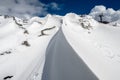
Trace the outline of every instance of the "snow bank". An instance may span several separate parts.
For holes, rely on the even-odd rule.
[[[92,29],[83,29],[81,25],[77,25],[75,24],[77,21],[76,17],[73,13],[71,16],[65,16],[64,20],[63,21],[64,26],[63,24],[62,28],[63,32],[67,40],[72,47],[76,52],[83,60],[96,75],[100,80],[119,80],[120,78],[120,76],[118,75],[120,72],[119,68],[120,66],[120,62],[119,64],[120,57],[118,56],[120,53],[119,54],[120,49],[120,45],[119,40],[120,40],[119,36],[120,32],[120,28],[118,26],[118,28],[111,26],[108,24],[103,24],[97,23],[96,27]],[[79,18],[78,16],[77,18]],[[66,24],[68,25],[65,25]]]
[[[43,18],[35,17],[30,20],[27,20],[25,21],[15,17],[9,17],[5,18],[5,16],[0,16],[0,46],[1,44],[0,49],[0,80],[10,79],[13,80],[32,80],[36,79],[40,80],[41,78],[43,66],[44,66],[45,56],[46,49],[49,42],[52,37],[57,31],[61,24],[59,20],[55,17],[49,18],[51,17],[45,18]],[[44,36],[43,34],[44,32]],[[53,27],[54,26],[56,27]]]
[[[75,72],[78,71],[80,72],[77,74],[81,74],[81,72],[82,71],[76,70],[80,68],[75,65],[81,66],[79,62],[79,60],[83,61],[85,65],[89,68],[86,68],[91,70],[95,76],[101,80],[120,80],[120,75],[119,77],[120,72],[119,67],[120,69],[120,42],[119,44],[120,38],[119,36],[120,32],[120,28],[111,26],[108,24],[100,24],[100,23],[96,21],[97,20],[99,21],[99,18],[97,16],[99,13],[104,12],[106,19],[112,23],[109,24],[114,25],[112,24],[119,25],[119,11],[116,11],[112,9],[107,9],[103,6],[97,6],[91,11],[90,15],[78,15],[74,13],[69,13],[64,16],[52,15],[48,14],[45,18],[34,17],[29,20],[22,20],[18,18],[14,17],[9,17],[5,18],[5,16],[0,16],[0,70],[0,80],[2,80],[6,78],[8,78],[12,80],[41,80],[42,74],[42,72],[46,72],[43,75],[46,74],[47,70],[43,71],[43,69],[45,61],[48,61],[45,63],[51,67],[48,68],[53,69],[49,71],[54,71],[54,72],[49,72],[48,70],[48,73],[52,73],[56,72],[58,74],[55,74],[56,75],[61,77],[59,79],[65,78],[63,79],[70,79],[68,73],[75,77],[76,76],[80,78],[80,76],[75,75],[71,72],[77,73]],[[68,76],[69,77],[63,76],[62,72]],[[64,67],[65,70],[62,69],[61,66]],[[81,76],[85,79],[87,77],[83,76]],[[60,30],[61,28],[61,32],[56,33]],[[53,75],[52,80],[53,80],[54,77],[54,73]],[[53,57],[55,58],[50,58],[49,56]],[[82,67],[80,70],[84,71],[83,70]],[[90,70],[86,70],[84,67],[85,71],[88,71]],[[48,58],[46,55],[49,54]],[[54,66],[56,69],[57,70],[54,70]],[[51,62],[52,60],[52,65],[49,61]],[[117,16],[116,18],[113,16]],[[67,57],[67,61],[65,61],[66,59]],[[52,59],[51,61],[48,59]],[[71,62],[73,62],[73,66]],[[80,79],[76,79],[76,80],[80,80]],[[93,18],[97,19],[94,20]],[[46,78],[45,76],[43,79]],[[77,60],[78,64],[76,62]],[[116,22],[117,24],[114,23]]]

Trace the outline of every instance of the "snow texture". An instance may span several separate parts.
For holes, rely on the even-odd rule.
[[[34,17],[28,20],[26,19],[20,19],[16,17],[12,16],[0,16],[0,80],[99,80],[120,80],[120,75],[119,77],[120,71],[120,41],[120,36],[119,38],[120,31],[120,27],[118,27],[120,22],[119,17],[119,10],[115,11],[111,9],[107,9],[103,6],[97,6],[91,11],[90,15],[78,15],[74,13],[69,13],[64,16],[54,15],[50,15],[50,14],[43,18],[38,17]],[[105,16],[110,18],[108,20],[111,22],[108,24],[99,23],[97,18],[98,13],[104,12],[106,14],[108,13],[108,10],[110,15]],[[116,19],[114,15],[118,16]]]

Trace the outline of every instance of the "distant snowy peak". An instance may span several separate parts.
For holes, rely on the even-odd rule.
[[[62,24],[63,26],[63,20],[64,22],[65,18],[69,21],[74,24],[80,25],[82,28],[87,29],[91,29],[95,27],[97,27],[95,26],[99,23],[96,21],[100,21],[100,19],[99,15],[101,14],[105,15],[103,17],[103,21],[107,21],[111,23],[108,23],[113,26],[120,26],[120,14],[119,16],[120,11],[116,11],[116,13],[113,9],[109,9],[105,10],[107,9],[103,6],[96,6],[96,7],[92,9],[90,14],[88,15],[78,15],[74,13],[69,13],[64,16],[54,15],[48,14],[47,16],[43,17],[32,17],[32,18],[28,20],[29,19],[21,19],[13,16],[3,15],[5,16],[0,16],[0,25],[1,25],[0,27],[5,24],[8,23],[12,23],[12,22],[16,24],[18,26],[20,26],[26,28],[27,26],[28,24],[28,26],[34,24],[32,23],[37,23],[44,26],[49,24],[50,25],[46,27],[54,26],[58,26],[58,29]],[[109,13],[108,15],[106,14]],[[114,15],[115,14],[117,15]],[[55,24],[57,25],[54,25]]]
[[[65,18],[69,21],[74,24],[74,23],[82,25],[80,26],[85,29],[85,28],[88,29],[89,28],[90,30],[91,27],[94,28],[99,24],[97,23],[101,20],[100,19],[99,15],[95,15],[97,14],[93,15],[95,16],[91,15],[92,13],[88,15],[80,15],[73,13],[69,13],[64,16],[57,15],[53,15],[49,14],[45,17],[39,18],[41,17],[34,17],[32,18],[28,21],[29,23],[34,22],[41,22],[43,25],[47,23],[48,24],[50,25],[54,25],[55,22],[59,24],[58,26],[63,24],[63,22],[65,19]],[[112,26],[117,26],[115,27],[120,26],[120,21],[119,14],[118,13],[120,12],[118,11],[119,12],[116,11],[117,12],[116,15],[117,18],[114,18],[116,17],[108,14],[109,16],[110,17],[109,19],[105,17],[107,16],[103,14],[104,15],[103,20],[105,22],[109,22],[106,24],[110,24]],[[108,12],[115,12],[115,11],[112,11],[112,9],[108,9]],[[52,23],[53,24],[49,24],[48,22]],[[112,19],[113,21],[110,20],[110,18]],[[118,17],[117,16],[118,14]]]
[[[11,22],[15,22],[17,25],[22,26],[22,24],[28,23],[27,22],[27,20],[18,18],[14,16],[4,15],[2,16],[1,14],[0,19],[1,24],[2,23],[6,22],[4,23]]]
[[[94,20],[91,16],[87,15],[78,15],[74,13],[70,13],[66,15],[65,18],[66,20],[70,22],[70,24],[72,24],[78,26],[79,26],[84,29],[88,29],[87,30],[95,28],[97,25],[97,21]]]
[[[4,23],[5,20],[6,22],[12,20],[10,21],[14,21],[17,25],[21,26],[24,25],[28,25],[29,23],[29,25],[35,22],[41,24],[45,25],[47,22],[52,22],[52,20],[54,25],[54,22],[61,23],[62,25],[62,21],[64,18],[65,17],[70,19],[67,19],[73,22],[76,22],[85,23],[87,26],[89,22],[91,25],[94,25],[95,21],[96,22],[91,16],[87,15],[78,15],[74,13],[69,13],[67,14],[65,16],[53,15],[48,14],[46,17],[41,17],[43,18],[39,17],[33,17],[30,19],[29,20],[25,19],[20,19],[16,17],[12,16],[4,15],[5,16],[0,16],[1,23]]]

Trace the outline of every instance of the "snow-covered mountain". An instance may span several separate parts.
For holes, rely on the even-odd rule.
[[[18,19],[20,18],[4,15],[6,16],[0,16],[0,71],[0,80],[120,80],[120,75],[119,77],[120,71],[120,40],[119,36],[120,32],[120,20],[112,21],[110,23],[106,24],[96,21],[92,15],[78,15],[73,13],[69,13],[64,16],[54,15],[50,15],[50,14],[45,17],[42,18],[38,17],[34,17],[28,20]]]

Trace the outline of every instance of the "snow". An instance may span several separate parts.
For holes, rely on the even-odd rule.
[[[78,15],[74,13],[69,13],[64,16],[54,15],[50,15],[50,14],[45,17],[42,18],[38,17],[34,17],[28,20],[23,20],[15,17],[15,19],[12,17],[5,18],[4,16],[0,16],[0,71],[0,80],[51,80],[55,80],[59,77],[59,80],[73,79],[69,77],[78,77],[74,80],[81,80],[79,78],[86,79],[88,80],[88,78],[84,76],[82,76],[83,74],[91,78],[91,80],[94,76],[94,80],[98,79],[103,80],[119,80],[120,78],[119,73],[120,75],[120,69],[119,71],[120,63],[120,42],[119,44],[120,38],[119,39],[120,30],[120,26],[119,28],[120,21],[118,17],[118,19],[111,15],[120,13],[118,12],[120,11],[115,11],[112,9],[107,9],[103,6],[96,6],[89,15]],[[108,24],[99,23],[96,18],[96,15],[101,12],[110,13],[109,16],[111,22]],[[48,74],[50,78],[45,78],[46,74]],[[84,68],[79,65],[80,63],[83,64]],[[49,70],[47,71],[46,67],[49,67]],[[82,69],[82,72],[78,71]],[[65,68],[63,69],[63,71],[61,67]],[[64,76],[63,74],[62,72],[64,72]],[[70,65],[65,65],[68,64]],[[68,76],[71,75],[73,76]]]
[[[49,44],[46,52],[46,61],[44,67],[42,78],[42,80],[75,80],[73,79],[78,80],[82,79],[85,80],[98,80],[98,79],[92,72],[84,62],[77,54],[69,44],[65,38],[64,34],[63,33],[61,27],[58,32],[56,34],[52,39]]]
[[[115,28],[112,26],[102,24],[98,23],[95,28],[93,26],[93,29],[87,31],[91,32],[89,33],[86,31],[80,30],[81,26],[74,28],[73,23],[71,23],[71,19],[73,19],[74,18],[68,19],[68,16],[66,16],[64,20],[65,23],[63,24],[67,24],[67,26],[63,25],[63,31],[65,35],[66,38],[70,44],[73,48],[78,54],[85,62],[89,67],[96,75],[100,80],[111,80],[116,79],[114,80],[119,80],[119,74],[117,73],[120,73],[119,69],[120,65],[119,60],[120,59],[118,55],[119,55],[120,48],[118,47],[120,46],[119,41],[120,40],[119,36],[120,32],[119,30],[120,28]]]
[[[56,32],[57,30],[57,26],[55,29],[46,31],[46,32],[50,32],[49,33],[48,35],[44,35],[40,37],[38,35],[42,34],[41,33],[41,30],[46,28],[48,28],[43,26],[48,26],[48,24],[42,25],[39,24],[35,21],[29,24],[29,22],[27,25],[23,25],[29,33],[30,34],[24,34],[24,29],[20,29],[18,25],[17,26],[11,18],[12,23],[6,24],[0,27],[1,29],[0,48],[0,66],[0,80],[3,80],[4,77],[9,76],[13,76],[12,80],[33,80],[32,78],[36,79],[38,78],[40,79],[41,77],[43,65],[44,65],[45,57],[46,48],[49,42],[52,37]],[[29,41],[27,42],[31,45],[30,46],[22,45],[23,41]],[[6,51],[10,51],[10,54],[6,53]],[[6,20],[6,23],[7,23],[8,20]],[[48,23],[50,22],[45,21]],[[55,24],[55,23],[53,24],[54,26]],[[48,27],[52,27],[52,25],[51,26]],[[2,21],[1,22],[2,24]]]

